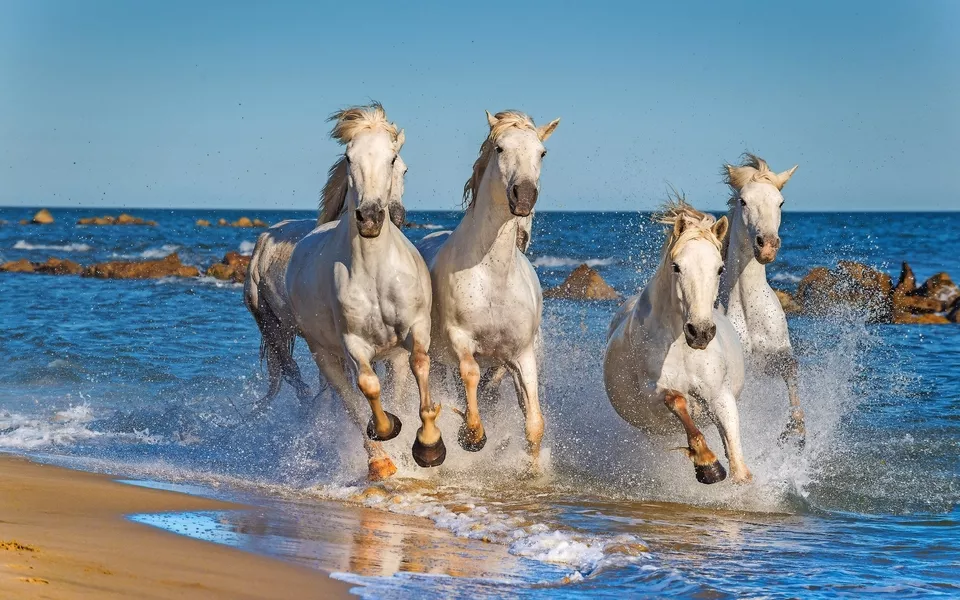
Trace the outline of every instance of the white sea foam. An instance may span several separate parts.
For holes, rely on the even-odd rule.
[[[12,248],[20,250],[51,250],[69,252],[87,252],[91,250],[91,246],[81,243],[73,243],[61,245],[32,244],[24,240],[18,240]]]
[[[799,276],[791,273],[781,272],[773,275],[770,278],[771,281],[775,281],[797,283],[802,280],[802,276]]]
[[[536,258],[532,263],[536,267],[555,268],[569,266],[578,266],[582,264],[586,264],[590,267],[605,266],[613,264],[616,260],[612,257],[606,258],[576,259],[576,258],[551,256],[547,255]]]
[[[59,445],[68,445],[98,437],[100,433],[89,430],[86,426],[94,417],[89,405],[83,404],[56,413],[49,419],[36,418],[4,411],[0,412],[0,448],[16,450],[30,450]]]
[[[140,257],[147,259],[159,259],[164,258],[172,253],[177,251],[180,247],[179,245],[169,244],[165,244],[158,248],[150,248],[140,253]]]
[[[239,251],[241,255],[250,255],[253,253],[255,246],[255,242],[249,241],[243,241],[239,246]]]
[[[421,226],[423,229],[432,230],[437,230],[444,229],[444,226],[435,224],[424,224]]]

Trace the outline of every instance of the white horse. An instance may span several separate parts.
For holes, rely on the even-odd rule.
[[[298,328],[323,375],[345,402],[353,420],[363,430],[363,397],[367,400],[373,415],[366,427],[369,477],[374,481],[394,475],[396,467],[379,442],[394,438],[402,428],[399,419],[381,408],[381,385],[372,364],[404,350],[409,353],[409,364],[419,388],[421,425],[413,449],[414,458],[425,467],[442,463],[446,451],[435,421],[441,408],[431,402],[428,383],[429,371],[431,285],[428,269],[417,251],[393,222],[385,218],[391,193],[392,175],[403,134],[388,120],[380,104],[343,110],[334,115],[333,137],[346,146],[343,174],[346,180],[344,218],[319,226],[294,246],[285,277],[287,299]],[[343,207],[324,203],[324,215],[340,215]],[[362,397],[349,379],[352,373]]]
[[[260,234],[253,252],[244,284],[244,299],[261,332],[261,360],[266,360],[269,379],[268,393],[257,402],[253,412],[259,414],[268,408],[280,390],[284,379],[295,388],[299,400],[303,403],[313,398],[309,387],[304,381],[292,353],[298,332],[286,295],[286,270],[295,245],[315,228],[333,219],[340,219],[347,205],[343,198],[347,192],[346,161],[344,156],[330,168],[328,182],[321,194],[321,209],[317,219],[286,220],[276,224]],[[406,166],[399,154],[393,168],[393,177],[389,206],[390,220],[398,227],[402,227],[405,220],[405,211],[402,201]],[[326,207],[341,206],[341,212],[336,215],[326,215],[322,208]]]
[[[716,423],[724,444],[733,482],[748,482],[752,477],[742,455],[737,401],[744,382],[743,356],[737,334],[728,320],[714,307],[723,266],[720,249],[728,227],[726,216],[717,221],[711,216],[698,211],[679,199],[669,205],[659,221],[672,227],[665,243],[657,272],[641,293],[628,299],[615,315],[609,327],[604,366],[604,379],[608,398],[619,415],[631,425],[655,434],[666,434],[671,427],[670,413],[678,419],[686,432],[688,447],[683,449],[693,461],[697,480],[708,485],[723,480],[726,473],[693,419],[705,413]]]
[[[505,366],[511,372],[525,418],[525,434],[534,469],[539,470],[539,453],[544,426],[539,403],[536,347],[542,314],[542,294],[538,277],[522,250],[529,242],[530,220],[539,192],[539,179],[546,141],[558,125],[559,118],[540,128],[526,115],[512,110],[486,116],[491,131],[482,145],[471,177],[464,187],[464,200],[470,202],[458,227],[452,232],[439,232],[426,237],[417,245],[430,267],[433,285],[433,357],[446,365],[457,366],[465,388],[467,410],[457,440],[468,451],[480,451],[487,441],[479,413],[477,396],[482,367]]]
[[[730,234],[724,248],[726,272],[722,280],[720,299],[728,318],[738,333],[745,353],[758,359],[762,367],[785,379],[792,413],[781,439],[782,443],[790,435],[797,435],[802,446],[805,431],[803,411],[800,406],[797,378],[797,363],[792,350],[786,317],[779,300],[767,281],[765,265],[775,260],[781,244],[779,229],[784,200],[781,191],[798,166],[778,174],[772,171],[764,160],[746,153],[740,166],[726,165],[726,182],[732,190],[729,206]]]

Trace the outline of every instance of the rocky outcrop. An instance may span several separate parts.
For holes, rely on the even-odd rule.
[[[227,253],[221,262],[210,266],[206,271],[206,275],[217,279],[239,283],[243,282],[246,276],[247,270],[251,257],[242,255],[234,251]]]
[[[620,294],[602,279],[599,273],[585,264],[580,264],[563,283],[556,287],[544,291],[543,296],[549,298],[558,298],[584,300],[616,300],[620,298]]]
[[[902,324],[939,324],[960,321],[960,289],[946,273],[938,273],[917,287],[916,277],[908,263],[903,263],[898,281],[894,286],[890,276],[870,267],[849,261],[841,261],[836,269],[830,270],[823,267],[815,267],[799,283],[795,299],[803,313],[818,315],[833,311],[840,307],[848,307],[862,310],[867,314],[868,322]]]
[[[891,292],[893,288],[892,278],[887,274],[862,264],[850,261],[840,261],[836,269],[830,270],[823,267],[817,267],[810,271],[798,284],[796,299],[806,313],[822,314],[832,311],[838,306],[856,307],[865,310],[869,322],[889,322],[892,313]]]
[[[253,228],[251,227],[264,228],[269,227],[269,224],[259,219],[251,219],[245,216],[243,216],[228,225],[230,226],[244,228]],[[221,225],[226,225],[227,223],[225,219],[219,219],[221,220],[217,223]]]
[[[30,224],[39,225],[52,224],[55,222],[53,216],[49,210],[44,208],[38,211],[28,223]],[[22,220],[21,223],[25,223]]]
[[[40,263],[31,262],[25,259],[10,262],[0,265],[0,272],[29,273],[61,275],[74,275],[82,273],[83,267],[77,263],[69,260],[54,258],[49,258],[46,262]]]
[[[106,215],[101,217],[90,217],[82,218],[77,221],[77,225],[95,225],[99,226],[108,225],[136,225],[155,226],[157,223],[151,220],[147,220],[124,213],[119,214],[121,215],[115,217],[110,215]]]
[[[211,225],[210,222],[204,219],[198,219],[195,224],[198,227],[208,227]]]
[[[86,277],[120,279],[144,279],[168,277],[196,277],[200,275],[197,268],[182,264],[178,255],[174,253],[162,259],[149,261],[116,261],[92,265],[83,269],[82,276]]]

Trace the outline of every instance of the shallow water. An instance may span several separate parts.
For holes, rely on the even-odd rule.
[[[958,450],[960,443],[960,326],[865,326],[853,314],[791,319],[809,431],[806,448],[780,447],[776,439],[787,417],[784,384],[753,373],[740,401],[745,453],[756,480],[749,486],[697,484],[688,460],[670,449],[684,439],[647,439],[619,419],[605,399],[600,368],[605,327],[617,304],[547,301],[544,320],[543,404],[547,423],[547,476],[532,479],[527,476],[519,411],[508,383],[499,403],[483,410],[489,443],[479,454],[466,454],[453,443],[457,417],[445,410],[440,423],[448,439],[448,461],[438,470],[417,469],[408,453],[417,422],[412,398],[398,412],[407,426],[399,438],[386,444],[401,469],[397,481],[368,487],[360,441],[336,400],[326,395],[312,412],[301,411],[287,389],[265,420],[249,421],[245,411],[267,386],[257,360],[259,333],[242,306],[240,287],[211,280],[95,281],[80,278],[2,274],[0,397],[0,449],[30,452],[84,468],[200,487],[196,491],[255,503],[258,511],[136,518],[157,526],[341,572],[371,597],[622,596],[625,589],[639,595],[804,597],[887,593],[892,596],[960,595]],[[775,286],[790,289],[813,266],[851,258],[894,272],[908,259],[920,280],[942,269],[960,277],[960,214],[787,214],[781,231],[785,247],[768,272]],[[205,267],[230,250],[251,251],[257,230],[194,227],[195,219],[238,218],[240,212],[140,211],[136,215],[158,220],[158,227],[75,227],[75,218],[111,211],[54,211],[58,224],[47,227],[0,226],[0,259],[61,257],[84,263],[125,257],[157,257],[176,249],[186,263]],[[545,287],[557,284],[580,262],[589,262],[619,291],[630,293],[646,282],[658,259],[658,228],[643,214],[540,213],[537,217],[530,255]],[[410,213],[411,220],[436,226],[453,225],[456,213]],[[462,405],[452,381],[436,373],[441,400]],[[300,343],[297,356],[310,382],[316,371]],[[0,219],[16,222],[33,211],[0,208]],[[303,214],[248,214],[271,221]],[[430,229],[406,230],[416,240]],[[709,426],[710,445],[720,443]]]

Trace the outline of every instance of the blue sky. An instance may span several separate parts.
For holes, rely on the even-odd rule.
[[[454,208],[486,130],[484,110],[522,109],[541,123],[560,116],[542,175],[541,210],[643,210],[660,202],[669,183],[684,190],[695,205],[716,209],[724,204],[720,167],[747,148],[765,157],[776,170],[801,165],[785,192],[792,210],[960,210],[960,2],[658,2],[646,7],[639,3],[381,3],[99,2],[0,2],[0,205],[302,209],[314,207],[324,174],[340,150],[328,137],[327,115],[339,107],[377,99],[408,135],[403,155],[410,168],[404,200],[410,209]]]

